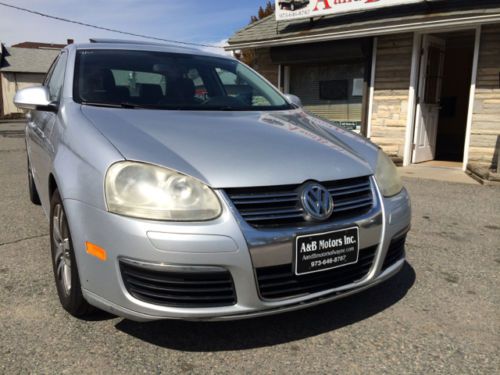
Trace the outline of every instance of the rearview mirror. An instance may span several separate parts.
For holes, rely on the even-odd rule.
[[[57,112],[57,105],[55,102],[51,102],[49,92],[47,88],[43,86],[38,86],[36,87],[31,87],[20,90],[16,92],[14,99],[14,103],[18,108],[28,110],[37,110],[42,111]]]
[[[300,108],[303,106],[300,98],[294,95],[290,94],[285,94],[285,97],[289,102],[290,103]]]

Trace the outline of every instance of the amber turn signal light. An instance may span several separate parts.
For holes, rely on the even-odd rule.
[[[91,255],[96,257],[97,258],[102,261],[106,261],[107,259],[107,255],[106,251],[102,248],[96,245],[89,242],[86,242],[86,252]]]

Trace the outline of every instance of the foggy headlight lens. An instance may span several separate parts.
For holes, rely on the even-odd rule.
[[[375,177],[377,181],[379,188],[381,192],[384,197],[390,197],[395,195],[399,193],[403,188],[403,186],[396,167],[390,158],[380,149],[378,156],[377,167]]]
[[[162,167],[135,162],[120,162],[111,166],[107,172],[105,184],[106,199],[108,210],[113,213],[147,219],[175,221],[200,221],[213,219],[219,216],[222,210],[219,200],[213,191],[206,185],[196,179]]]

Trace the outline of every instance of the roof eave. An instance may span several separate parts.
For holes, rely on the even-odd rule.
[[[31,71],[12,69],[0,69],[0,73],[13,73],[32,74],[45,74],[48,72],[44,71]]]
[[[422,21],[424,20],[418,20],[411,22],[402,22],[398,24],[385,25],[379,25],[370,27],[360,28],[354,30],[340,31],[335,30],[330,32],[296,36],[285,38],[276,38],[258,41],[238,42],[233,44],[229,41],[229,45],[225,47],[225,51],[231,51],[250,48],[261,48],[277,46],[319,42],[362,37],[384,35],[405,32],[422,32],[430,30],[465,29],[469,29],[484,24],[500,22],[500,14],[494,14],[460,17],[449,19]]]

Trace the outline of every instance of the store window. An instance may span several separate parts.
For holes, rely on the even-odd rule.
[[[300,97],[305,109],[333,122],[338,125],[360,133],[362,122],[363,93],[365,70],[365,62],[351,63],[294,64],[290,66],[290,93]]]

